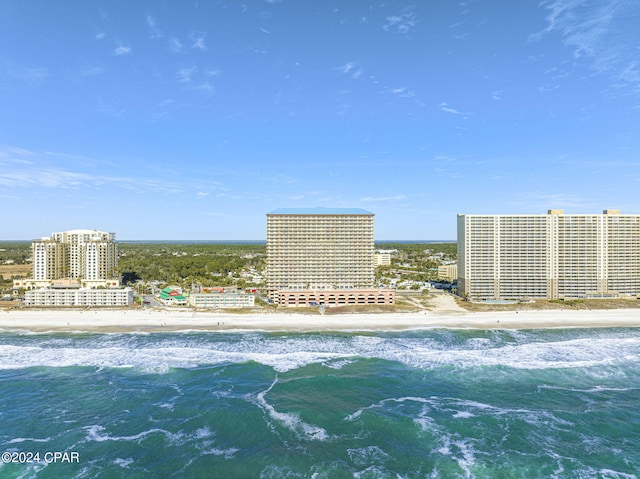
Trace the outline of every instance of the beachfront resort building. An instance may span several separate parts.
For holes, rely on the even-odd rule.
[[[609,298],[640,295],[640,215],[620,214],[620,210],[606,210],[601,214],[565,214],[563,210],[549,210],[547,214],[533,215],[458,215],[458,293],[472,300],[505,300],[531,298],[561,299],[566,298]]]
[[[95,230],[72,230],[52,234],[52,236],[32,241],[33,273],[33,279],[37,281],[50,281],[62,279],[73,279],[93,283],[103,283],[116,275],[118,252],[114,234]]]
[[[117,306],[129,304],[133,293],[120,287],[120,281],[117,275],[118,249],[114,234],[96,230],[79,229],[55,233],[32,242],[33,273],[32,278],[14,280],[14,290],[26,289],[25,305],[30,306]]]
[[[448,280],[449,281],[453,281],[458,279],[458,268],[457,264],[447,264],[443,265],[438,265],[438,279]]]
[[[385,266],[391,266],[391,253],[387,251],[376,250],[374,254],[374,267]]]
[[[348,304],[347,297],[339,293],[365,291],[368,298],[374,282],[374,214],[366,210],[354,208],[284,208],[267,213],[267,264],[266,279],[271,299],[282,305],[329,304],[327,295],[320,299],[319,292],[331,293],[337,304]],[[375,295],[376,304],[393,304],[393,292]]]

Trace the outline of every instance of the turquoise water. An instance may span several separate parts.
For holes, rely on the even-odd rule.
[[[26,461],[28,453],[41,455],[38,462],[0,464],[0,478],[558,478],[639,478],[640,474],[640,329],[602,329],[592,330],[500,331],[433,331],[359,334],[220,334],[216,333],[142,334],[32,334],[0,333],[0,452],[10,452],[6,458]],[[69,461],[52,461],[54,452],[67,452]]]

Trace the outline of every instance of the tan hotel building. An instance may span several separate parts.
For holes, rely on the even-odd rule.
[[[393,304],[393,290],[374,290],[374,214],[363,209],[351,208],[284,208],[267,213],[267,284],[271,297],[282,305],[299,305],[312,303],[325,304]]]
[[[78,229],[63,232],[59,232],[32,242],[33,273],[32,278],[18,281],[14,286],[30,289],[50,286],[55,283],[63,284],[66,280],[79,283],[87,287],[110,287],[119,286],[119,281],[116,277],[117,273],[118,249],[114,234],[95,230]]]
[[[640,295],[640,215],[622,215],[619,210],[606,210],[601,214],[564,214],[564,210],[549,210],[547,215],[458,215],[458,293],[473,300],[540,298],[555,299],[563,298],[636,296]]]

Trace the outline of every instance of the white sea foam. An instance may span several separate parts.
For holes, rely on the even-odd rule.
[[[240,450],[236,448],[222,449],[212,448],[202,451],[202,455],[207,455],[222,456],[226,459],[230,459]]]
[[[123,468],[129,468],[127,467],[135,461],[131,458],[127,458],[125,459],[121,458],[117,458],[112,462],[115,464]]]
[[[459,439],[451,443],[456,446],[458,453],[457,455],[453,455],[454,461],[455,459],[459,466],[463,471],[466,477],[472,477],[472,472],[471,468],[475,462],[474,448],[470,441],[464,440]]]
[[[390,402],[401,403],[408,402],[406,401],[413,402],[430,404],[433,402],[431,399],[418,397],[401,397],[399,398],[388,398],[360,409],[349,415],[344,419],[348,421],[352,421],[358,419],[361,414],[365,411],[371,409],[378,409]]]
[[[550,385],[541,385],[537,387],[540,389],[561,390],[575,392],[591,393],[614,392],[625,392],[637,390],[640,390],[640,387],[633,387],[619,388],[600,386],[596,386],[589,388],[584,388],[566,387]]]
[[[59,367],[84,366],[99,368],[133,368],[150,372],[165,373],[172,369],[245,362],[252,361],[272,367],[280,373],[316,363],[335,369],[349,367],[358,357],[397,361],[411,367],[429,369],[449,365],[459,368],[483,366],[501,366],[523,369],[542,369],[610,366],[622,363],[640,363],[640,335],[632,331],[632,337],[599,333],[555,340],[542,340],[534,335],[519,334],[516,343],[506,343],[497,338],[486,340],[473,339],[459,344],[451,344],[428,337],[401,337],[309,335],[279,336],[252,334],[234,336],[206,335],[95,335],[88,338],[58,339],[45,336],[29,340],[6,340],[0,346],[0,369],[16,369],[37,366]],[[604,369],[601,374],[611,374]]]
[[[378,446],[369,446],[362,448],[351,448],[346,450],[352,462],[358,466],[366,466],[371,464],[385,462],[383,461],[390,456]]]
[[[552,412],[545,410],[532,410],[524,408],[505,408],[479,402],[457,398],[435,396],[426,398],[412,397],[389,398],[359,409],[345,417],[344,421],[357,421],[364,412],[371,410],[388,408],[390,403],[402,404],[406,402],[419,403],[423,406],[421,411],[417,414],[409,409],[404,413],[412,416],[413,421],[421,430],[441,438],[444,433],[439,426],[438,421],[433,417],[443,414],[451,414],[452,418],[467,419],[481,417],[504,417],[510,420],[519,420],[531,425],[537,429],[554,430],[563,430],[568,431],[574,428],[574,423],[555,416]],[[439,452],[444,455],[449,455],[451,451],[451,442],[445,441],[440,445]]]
[[[210,437],[213,435],[211,431],[208,427],[202,427],[204,428],[200,428],[195,431],[195,436],[197,439],[201,439]]]
[[[475,415],[468,411],[458,411],[451,417],[458,418],[468,418],[475,417]]]
[[[334,369],[338,370],[355,362],[355,360],[349,359],[340,359],[336,360],[332,360],[323,362],[322,365],[332,369]]]
[[[609,469],[600,469],[598,472],[599,476],[608,479],[638,479],[638,475],[623,473]]]
[[[621,472],[606,468],[597,469],[590,467],[586,467],[578,471],[577,471],[579,479],[589,479],[595,477],[605,479],[637,479],[640,477],[638,475]]]
[[[267,390],[263,391],[256,396],[256,404],[266,412],[270,418],[278,422],[295,433],[300,439],[309,440],[318,440],[323,441],[327,439],[328,435],[325,429],[304,422],[297,414],[291,413],[283,413],[278,411],[265,399],[265,395],[278,383],[277,377]]]
[[[159,433],[164,435],[173,442],[176,442],[184,436],[181,433],[175,434],[165,430],[156,428],[141,432],[140,433],[128,436],[113,436],[104,433],[105,429],[103,426],[97,425],[83,427],[87,432],[86,440],[94,442],[115,441],[136,442],[143,439],[150,434]]]
[[[354,472],[353,475],[354,478],[358,479],[362,477],[367,477],[382,478],[391,477],[390,472],[386,469],[379,466],[374,465],[368,467],[363,470]]]
[[[15,438],[9,441],[8,440],[8,444],[20,443],[25,442],[33,442],[44,443],[49,442],[52,438],[50,437],[46,437],[48,438]]]

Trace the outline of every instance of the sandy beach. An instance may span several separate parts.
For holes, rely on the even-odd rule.
[[[373,331],[442,328],[463,329],[523,329],[556,328],[640,327],[640,309],[594,310],[548,310],[489,312],[469,312],[459,307],[454,301],[442,298],[433,310],[399,313],[369,313],[317,315],[296,313],[295,309],[274,312],[254,313],[203,312],[185,309],[91,309],[87,310],[55,309],[16,309],[0,311],[0,330],[17,331],[23,330],[37,332],[50,331],[113,332],[148,332],[196,330],[205,331],[268,331],[272,332],[335,331]]]

